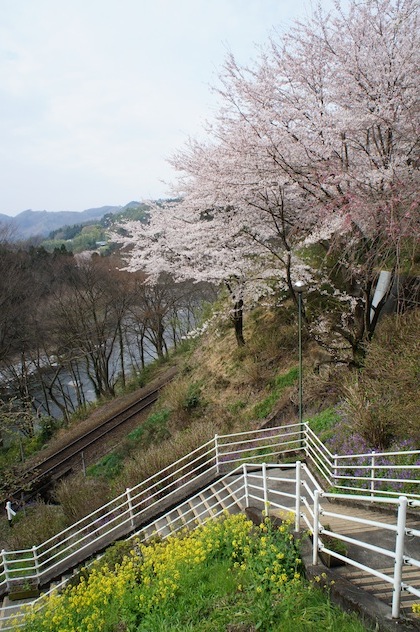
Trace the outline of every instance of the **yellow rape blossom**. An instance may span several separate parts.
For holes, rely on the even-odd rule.
[[[216,555],[225,556],[236,579],[238,592],[246,590],[246,581],[253,581],[258,595],[265,590],[278,592],[287,581],[297,581],[301,578],[298,569],[300,561],[289,539],[289,528],[282,524],[283,532],[273,529],[270,520],[266,518],[257,532],[251,521],[239,514],[208,522],[205,526],[200,525],[192,531],[184,530],[181,535],[171,535],[164,541],[153,540],[150,544],[138,542],[133,543],[133,551],[112,569],[105,565],[99,568],[94,567],[78,584],[64,591],[63,595],[51,598],[38,614],[28,614],[26,631],[56,632],[60,630],[84,632],[111,629],[117,625],[128,608],[136,609],[136,617],[140,617],[173,598],[182,588],[183,578],[187,577],[193,567],[199,567]]]

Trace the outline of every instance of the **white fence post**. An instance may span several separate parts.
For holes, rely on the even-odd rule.
[[[40,578],[39,565],[39,561],[37,551],[37,547],[34,545],[32,548],[32,552],[34,561],[34,565],[37,581],[38,584],[40,584]]]
[[[305,456],[307,457],[309,453],[308,446],[308,426],[307,422],[305,422],[303,423],[304,429],[304,436],[303,445]]]
[[[299,533],[300,527],[300,506],[301,484],[301,462],[297,460],[296,465],[296,477],[295,500],[295,531]]]
[[[4,572],[7,589],[8,590],[10,590],[10,581],[9,570],[7,564],[7,553],[5,549],[4,548],[1,552],[3,563]]]
[[[399,502],[397,524],[397,532],[395,548],[395,557],[394,576],[393,587],[392,610],[392,618],[398,618],[400,613],[402,570],[404,559],[404,545],[406,522],[406,518],[408,499],[404,496],[399,497]]]
[[[337,478],[338,466],[337,468],[338,462],[338,456],[336,453],[334,456],[334,470],[333,474],[334,482],[334,486],[337,487]]]
[[[129,512],[131,524],[131,526],[133,529],[135,525],[134,522],[134,514],[132,500],[131,494],[131,490],[130,488],[126,488],[127,503],[128,503]]]
[[[268,493],[267,478],[266,467],[266,463],[262,464],[263,483],[263,487],[264,509],[264,515],[267,517],[269,514],[269,508]]]
[[[249,493],[248,489],[247,470],[247,466],[245,462],[243,465],[244,489],[245,503],[245,507],[249,507]]]
[[[313,557],[312,561],[313,565],[318,564],[318,553],[319,531],[319,490],[314,490],[314,505],[313,528]]]
[[[371,496],[374,497],[375,495],[375,451],[372,451],[371,454],[371,477],[370,475],[371,480],[370,484]]]
[[[219,456],[218,433],[217,435],[216,433],[214,437],[215,449],[215,455],[216,473],[218,474],[220,473]]]

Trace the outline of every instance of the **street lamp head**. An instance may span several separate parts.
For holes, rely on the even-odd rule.
[[[299,280],[297,280],[293,285],[294,288],[296,292],[301,293],[305,291],[306,289],[306,285],[303,281]]]

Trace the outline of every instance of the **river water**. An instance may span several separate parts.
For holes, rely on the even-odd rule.
[[[31,402],[34,410],[39,418],[46,416],[60,420],[63,416],[63,412],[60,406],[66,404],[69,411],[76,410],[80,403],[90,403],[96,400],[94,385],[88,374],[85,359],[73,363],[74,368],[72,372],[64,367],[59,370],[58,364],[44,362],[41,380],[35,367],[26,366],[26,371],[23,371],[21,365],[17,364],[13,367],[0,369],[0,397],[4,400],[21,399],[23,390],[27,392],[27,397]],[[124,356],[126,378],[141,370],[140,353],[134,344]],[[118,353],[113,353],[110,359],[109,366],[110,381],[114,382],[121,373],[121,361]],[[146,366],[156,359],[157,355],[153,345],[144,343],[144,362]],[[21,376],[25,373],[29,376],[25,381],[23,389]],[[52,391],[54,398],[48,392],[48,387],[53,383]]]

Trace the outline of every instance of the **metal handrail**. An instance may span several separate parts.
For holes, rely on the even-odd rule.
[[[292,452],[296,453],[300,447],[322,477],[326,479],[329,485],[341,490],[366,493],[370,491],[370,501],[378,492],[391,501],[399,492],[377,489],[377,484],[402,481],[381,477],[376,474],[384,467],[374,463],[370,465],[340,465],[339,459],[347,460],[350,455],[333,455],[313,432],[307,423],[303,423],[304,435],[304,445],[297,446],[301,439],[301,423],[217,436],[120,495],[36,547],[15,551],[2,551],[0,557],[0,589],[17,580],[19,571],[25,571],[23,575],[34,574],[40,581],[54,568],[75,557],[75,551],[104,540],[107,534],[121,537],[120,529],[132,530],[135,521],[140,519],[143,511],[142,506],[145,498],[153,501],[157,494],[167,492],[175,485],[178,492],[188,484],[182,481],[188,478],[190,484],[198,475],[197,471],[204,466],[210,470],[213,466],[219,474],[222,468],[249,461],[278,457]],[[420,450],[404,452],[380,453],[351,455],[352,459],[369,457],[374,459],[383,456],[391,455],[400,457],[420,454]],[[353,468],[370,470],[370,476],[352,476],[340,473],[344,469]],[[23,561],[15,558],[21,554],[28,555],[27,567],[15,567]],[[409,483],[420,486],[420,480],[409,478]],[[269,453],[257,454],[264,447],[270,449]],[[289,441],[289,436],[299,434],[299,439]],[[349,480],[356,484],[350,486],[340,484]],[[407,467],[395,463],[395,469],[399,470]],[[417,494],[411,493],[410,498],[420,498]],[[413,471],[418,471],[420,466],[413,466]],[[387,465],[387,470],[392,469],[392,465]],[[370,490],[365,489],[370,482]],[[358,482],[363,484],[357,487]]]

